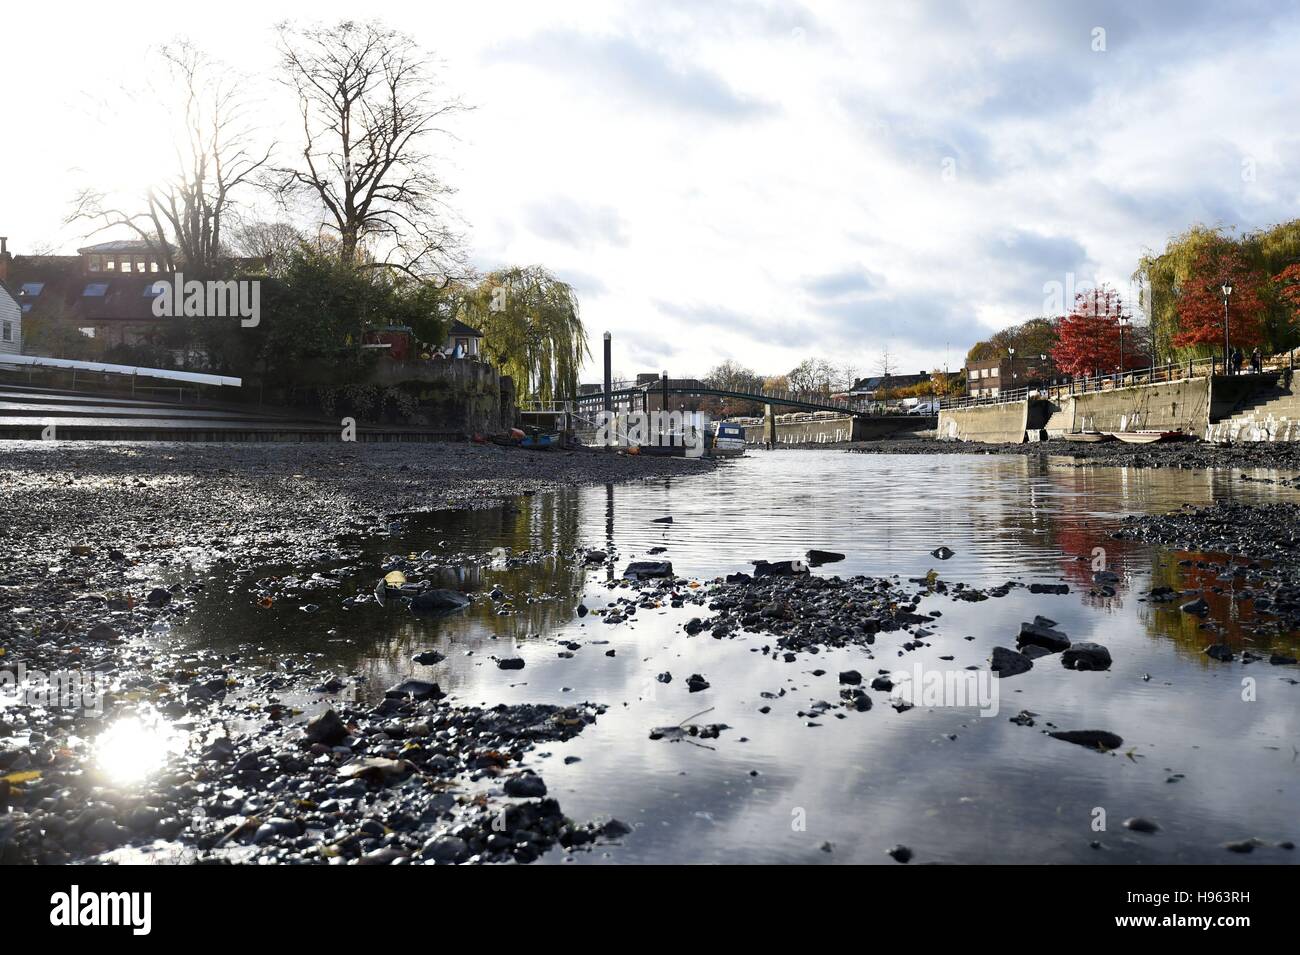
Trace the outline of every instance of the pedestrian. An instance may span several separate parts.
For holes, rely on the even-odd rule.
[[[1257,375],[1261,373],[1262,369],[1262,356],[1259,347],[1256,345],[1251,354],[1251,361],[1252,373]]]
[[[1243,359],[1243,353],[1239,348],[1233,347],[1231,351],[1231,360],[1232,368],[1231,373],[1235,375],[1240,375]]]

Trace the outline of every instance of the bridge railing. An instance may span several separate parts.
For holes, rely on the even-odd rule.
[[[1134,369],[1102,375],[1074,377],[1061,381],[1001,390],[995,395],[948,397],[940,399],[940,409],[959,408],[1019,401],[1029,397],[1039,397],[1052,400],[1071,396],[1140,385],[1165,383],[1224,373],[1224,362],[1220,356]]]

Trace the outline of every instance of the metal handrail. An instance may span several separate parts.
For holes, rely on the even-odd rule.
[[[1015,402],[1036,396],[1051,399],[1138,385],[1177,381],[1218,374],[1223,362],[1222,357],[1211,357],[1142,368],[1107,374],[1072,378],[1063,383],[1029,386],[999,391],[998,395],[946,397],[940,399],[940,409],[946,409]],[[1285,367],[1291,360],[1289,354],[1285,358],[1274,356],[1262,364],[1261,370]]]

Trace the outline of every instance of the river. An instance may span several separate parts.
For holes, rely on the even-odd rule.
[[[1300,692],[1294,668],[1208,661],[1199,619],[1140,599],[1156,583],[1190,588],[1199,572],[1184,555],[1110,538],[1123,516],[1236,497],[1248,501],[1300,500],[1296,492],[1227,471],[1077,467],[1065,459],[993,455],[856,455],[833,451],[754,452],[706,475],[541,494],[487,510],[407,516],[389,539],[358,541],[337,588],[259,608],[251,579],[231,580],[218,566],[199,571],[208,595],[166,639],[214,649],[248,647],[311,655],[322,673],[364,674],[363,697],[413,674],[436,681],[462,703],[597,701],[610,707],[586,732],[532,761],[570,817],[581,820],[615,817],[635,827],[621,844],[571,856],[556,848],[546,862],[885,862],[893,844],[910,846],[917,862],[1290,862],[1296,854],[1271,845],[1292,837],[1300,780]],[[933,569],[943,580],[987,588],[1008,581],[1068,584],[1068,595],[1036,595],[1015,587],[1004,597],[969,604],[938,592],[922,599],[920,613],[940,612],[923,647],[902,657],[903,632],[880,634],[870,659],[861,647],[800,656],[793,664],[758,652],[772,637],[742,632],[723,640],[683,634],[681,624],[701,608],[646,610],[617,626],[575,612],[607,603],[616,584],[606,567],[584,567],[567,557],[580,547],[615,549],[619,571],[631,559],[671,559],[677,574],[702,581],[749,568],[752,560],[799,557],[811,547],[845,553],[845,561],[816,568],[814,574],[920,577]],[[874,709],[809,719],[804,709],[820,700],[838,701],[838,671],[983,666],[994,645],[1013,647],[1020,623],[1042,614],[1072,638],[1106,644],[1115,661],[1108,672],[1074,672],[1045,657],[1031,672],[1001,683],[996,717],[970,707],[918,706],[899,713],[878,695]],[[482,555],[448,564],[441,579],[479,595],[470,609],[442,619],[417,618],[399,606],[342,608],[342,596],[371,592],[387,556],[424,552]],[[731,727],[708,744],[649,739],[650,728],[677,723],[711,707],[701,720]],[[1105,729],[1124,737],[1123,747],[1105,754],[1050,738],[1043,729]],[[1231,644],[1250,647],[1233,623],[1249,612],[1232,598],[1231,585],[1208,599]],[[1093,568],[1102,564],[1121,577],[1113,597],[1090,596]],[[1271,844],[1246,857],[1227,853],[1221,844],[1253,836]],[[1134,815],[1157,821],[1158,833],[1133,833],[1120,824]],[[415,667],[410,657],[429,648],[447,655],[436,667]],[[523,656],[522,671],[497,670],[493,656]],[[691,694],[684,683],[692,672],[706,675],[711,688]],[[503,590],[515,611],[502,616],[488,593]],[[1033,728],[1010,721],[1022,709],[1037,714]],[[303,575],[303,568],[272,568],[255,576]],[[1261,651],[1298,649],[1293,636]],[[956,552],[946,561],[930,555],[942,544]],[[299,612],[306,599],[319,603],[319,613]]]

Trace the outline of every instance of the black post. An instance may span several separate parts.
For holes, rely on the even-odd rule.
[[[603,361],[604,367],[604,411],[608,412],[612,410],[612,356],[611,335],[608,331],[604,333]]]
[[[660,424],[662,428],[666,419],[666,415],[668,411],[669,391],[669,382],[667,370],[662,373],[661,382],[661,413]],[[659,444],[663,444],[663,433],[661,429]]]
[[[1230,337],[1229,297],[1225,293],[1224,299],[1225,339],[1225,373],[1232,374],[1232,365],[1230,357]]]

